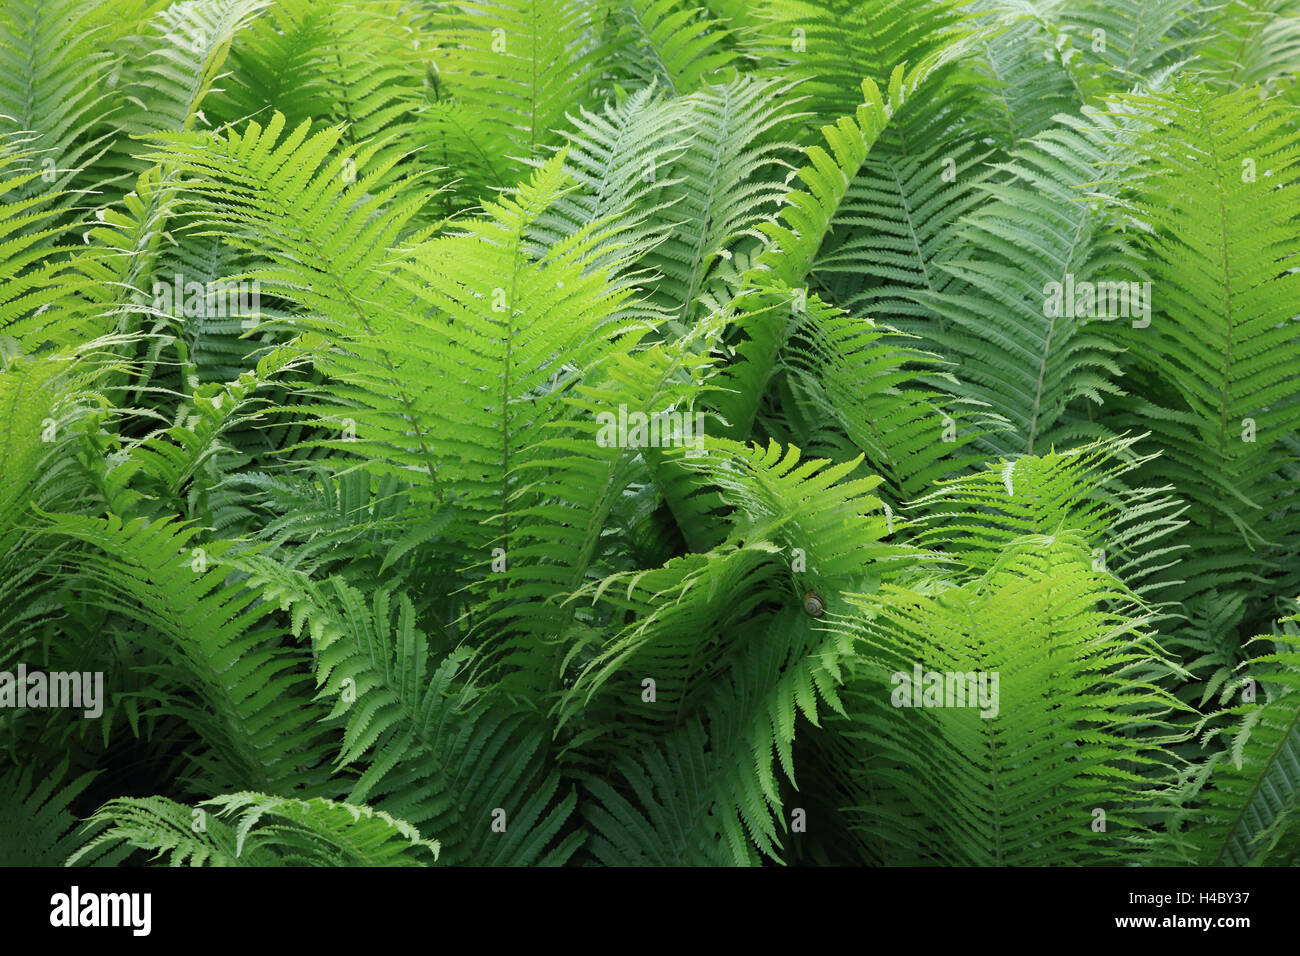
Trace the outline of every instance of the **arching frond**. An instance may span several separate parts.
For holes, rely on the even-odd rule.
[[[189,689],[194,698],[165,697],[161,706],[176,713],[203,736],[209,750],[194,756],[194,770],[222,785],[255,785],[267,790],[311,785],[319,781],[318,767],[328,743],[317,722],[325,711],[302,700],[305,690],[301,651],[285,643],[268,618],[275,608],[259,601],[257,592],[228,580],[232,568],[224,559],[232,543],[196,539],[196,529],[179,527],[173,522],[49,514],[46,535],[80,540],[88,545],[69,581],[82,600],[146,624],[168,663],[159,665],[156,677]]]
[[[1100,405],[1121,392],[1115,343],[1106,326],[1141,323],[1151,314],[1150,287],[1135,268],[1133,251],[1105,203],[1116,191],[1123,154],[1132,150],[1136,120],[1120,124],[1093,113],[1086,122],[1070,120],[1030,141],[1002,168],[1006,178],[980,184],[990,201],[966,216],[961,228],[963,253],[954,253],[939,266],[956,279],[940,292],[918,290],[916,295],[935,317],[928,321],[924,340],[957,366],[958,393],[985,403],[1011,423],[1012,431],[989,440],[994,449],[1032,454],[1045,446],[1098,436],[1074,409],[1081,400]]]
[[[110,801],[87,821],[94,837],[68,861],[70,865],[96,857],[107,847],[129,847],[147,852],[173,866],[428,866],[438,859],[439,842],[422,838],[412,825],[369,807],[320,799],[300,800],[243,791],[206,800],[192,808],[161,797],[125,798]]]

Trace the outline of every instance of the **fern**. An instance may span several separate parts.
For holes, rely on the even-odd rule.
[[[1295,178],[1296,137],[1282,130],[1283,113],[1261,109],[1256,97],[1245,91],[1219,96],[1202,87],[1184,86],[1149,105],[1162,121],[1141,143],[1146,168],[1136,209],[1155,232],[1145,239],[1159,304],[1149,329],[1132,329],[1126,337],[1139,377],[1156,368],[1160,385],[1132,403],[1169,459],[1162,469],[1192,506],[1184,542],[1194,551],[1182,568],[1189,581],[1188,594],[1213,589],[1233,590],[1245,576],[1266,573],[1278,553],[1267,546],[1286,547],[1294,534],[1294,505],[1290,498],[1289,453],[1283,438],[1297,429],[1294,320],[1298,312],[1288,236],[1297,215],[1288,184]]]
[[[967,215],[959,233],[964,249],[981,249],[979,257],[955,254],[939,266],[956,280],[941,291],[919,290],[915,295],[933,312],[924,335],[963,370],[959,394],[984,402],[1011,423],[1010,433],[989,442],[998,450],[1031,453],[1044,446],[1099,437],[1072,407],[1083,401],[1101,404],[1121,391],[1114,383],[1120,372],[1111,338],[1100,331],[1100,321],[1143,323],[1142,278],[1132,270],[1126,239],[1102,206],[1117,174],[1114,169],[1134,136],[1125,126],[1103,119],[1093,128],[1071,121],[1039,137],[1013,155],[1006,181],[983,184],[990,202]],[[1123,307],[1111,310],[1110,300],[1089,306],[1083,289],[1119,288],[1127,294]],[[1087,196],[1084,189],[1102,178],[1109,180],[1103,190]]]
[[[523,168],[523,162],[552,140],[566,109],[586,100],[595,85],[604,45],[587,24],[583,5],[571,0],[468,0],[457,4],[452,26],[441,34],[434,62],[440,84],[445,83],[447,108],[429,113],[430,129],[448,155],[460,156],[484,185],[502,187],[511,184]]]
[[[1294,862],[1297,521],[1296,135],[1294,0],[866,0],[121,0],[13,0],[0,14],[0,864],[97,866],[361,866],[1250,865]],[[102,677],[95,714],[13,692],[16,672]],[[1001,680],[993,700],[894,699],[916,669]]]
[[[736,56],[729,33],[721,22],[706,15],[706,9],[694,9],[678,0],[622,0],[614,6],[614,16],[626,44],[623,48],[629,74],[640,83],[660,83],[673,95],[686,94],[698,89],[706,77],[724,71],[735,62]]]
[[[1226,750],[1211,753],[1187,778],[1179,796],[1178,812],[1163,848],[1172,860],[1222,866],[1291,864],[1296,852],[1294,817],[1299,786],[1295,769],[1297,749],[1300,744],[1300,715],[1295,698],[1297,655],[1282,650],[1251,659],[1233,685],[1245,696],[1249,687],[1250,701],[1233,707],[1231,712],[1240,719],[1231,732]],[[1255,683],[1263,684],[1265,700],[1253,702]],[[1188,821],[1195,821],[1194,836]]]
[[[9,771],[0,781],[0,804],[4,809],[4,816],[9,825],[0,844],[0,858],[9,866],[60,866],[80,845],[80,837],[74,831],[77,822],[69,806],[87,788],[94,776],[93,772],[69,779],[64,766],[58,773],[37,781],[31,769]]]
[[[217,540],[194,546],[195,530],[179,528],[169,521],[98,519],[77,515],[50,515],[47,534],[83,541],[99,551],[84,554],[77,583],[86,600],[145,623],[151,630],[165,661],[154,665],[156,678],[190,688],[197,698],[165,697],[160,705],[176,713],[205,738],[211,750],[195,756],[195,770],[224,785],[258,785],[268,789],[312,784],[324,748],[321,730],[313,725],[320,712],[294,698],[303,678],[295,670],[296,649],[274,643],[275,632],[263,622],[273,608],[258,602],[256,593],[226,580],[231,570],[222,561],[231,544]]]
[[[163,798],[125,798],[109,802],[90,818],[88,826],[98,833],[68,861],[70,866],[116,845],[147,851],[175,866],[428,866],[438,858],[438,841],[421,839],[420,834],[408,824],[371,808],[318,799],[296,800],[245,792],[207,799],[193,809]]]
[[[851,723],[843,728],[844,747],[861,755],[849,775],[857,824],[875,835],[875,851],[883,862],[1006,865],[1051,861],[1094,862],[1122,858],[1145,841],[1141,813],[1155,804],[1152,786],[1138,771],[1161,763],[1160,732],[1176,703],[1135,671],[1161,659],[1140,632],[1146,619],[1137,607],[1109,612],[1095,609],[1098,599],[1125,600],[1107,576],[1091,571],[1088,552],[1077,535],[1026,536],[1010,543],[989,569],[966,584],[921,592],[886,585],[878,599],[857,599],[858,615],[844,623],[866,646],[845,698]],[[997,675],[996,697],[987,696],[991,684],[981,685],[977,706],[913,710],[899,689],[929,694],[932,680],[915,687],[916,667],[923,673]],[[903,749],[920,751],[937,773],[911,774]],[[1106,822],[1099,832],[1091,825],[1100,818]],[[1167,728],[1165,742],[1177,735]]]

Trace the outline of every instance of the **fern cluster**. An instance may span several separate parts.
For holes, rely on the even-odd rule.
[[[0,863],[32,865],[1246,865],[1300,860],[1300,261],[1300,4],[1290,0],[148,0],[7,0],[0,26]]]

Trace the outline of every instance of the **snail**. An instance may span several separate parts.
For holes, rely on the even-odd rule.
[[[803,607],[806,613],[815,618],[820,618],[824,616],[826,610],[824,600],[813,590],[808,590],[803,597]]]

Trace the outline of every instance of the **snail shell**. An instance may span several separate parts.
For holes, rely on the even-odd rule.
[[[814,590],[808,590],[803,597],[803,607],[806,613],[815,618],[820,618],[824,616],[826,608],[823,600]]]

